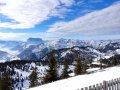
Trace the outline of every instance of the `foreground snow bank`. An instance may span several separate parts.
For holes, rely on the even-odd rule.
[[[109,80],[114,79],[120,77],[120,66],[115,66],[117,67],[111,67],[106,69],[100,70],[99,70],[96,72],[89,74],[81,75],[67,79],[62,80],[51,83],[37,87],[29,89],[30,90],[75,90],[88,86],[96,84],[104,81],[105,79],[106,81]]]

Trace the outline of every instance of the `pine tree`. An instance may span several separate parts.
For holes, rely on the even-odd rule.
[[[117,59],[115,56],[113,58],[112,56],[111,65],[112,66],[114,66],[118,64]]]
[[[104,68],[103,67],[102,63],[102,59],[98,60],[100,61],[100,69]]]
[[[38,75],[36,69],[35,67],[29,77],[30,81],[30,86],[28,87],[34,87],[38,85]]]
[[[13,90],[14,87],[13,86],[12,79],[10,75],[6,72],[4,72],[0,81],[0,90]]]
[[[45,77],[43,79],[43,83],[47,83],[55,81],[59,79],[58,77],[57,66],[57,62],[54,55],[54,51],[53,50],[49,58],[48,63],[48,69],[47,69]]]
[[[76,60],[75,67],[74,71],[75,75],[80,75],[82,72],[82,68],[81,68],[82,66],[79,56]]]
[[[87,71],[86,72],[87,69],[87,64],[85,63],[83,65],[82,72],[84,75]]]
[[[62,72],[61,78],[64,79],[69,77],[68,70],[69,66],[68,68],[68,61],[66,57],[64,60],[64,68]]]

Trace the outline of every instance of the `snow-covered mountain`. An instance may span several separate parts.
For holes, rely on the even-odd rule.
[[[21,59],[16,56],[18,55],[22,52],[27,48],[29,48],[29,46],[34,45],[36,45],[41,43],[44,41],[42,39],[34,38],[29,38],[26,42],[20,41],[6,41],[0,40],[0,61],[9,61],[10,60]]]
[[[0,53],[1,51],[0,56],[0,61],[8,61],[14,58],[17,58],[17,55],[25,49],[25,47],[26,47],[24,42],[18,41],[20,42],[16,41],[0,41]]]
[[[28,44],[30,44],[34,45],[39,44],[45,42],[40,38],[28,38],[27,41]]]
[[[4,62],[4,60],[9,59],[10,59],[11,56],[6,52],[2,51],[0,51],[0,54],[1,62]]]
[[[34,60],[39,59],[37,60],[42,59],[48,54],[49,54],[49,52],[53,49],[57,50],[56,51],[56,53],[60,59],[63,57],[64,57],[69,54],[73,55],[70,57],[74,56],[74,54],[78,53],[82,55],[88,55],[89,57],[100,58],[100,57],[104,58],[108,58],[114,55],[119,54],[120,54],[120,40],[103,40],[87,41],[80,40],[66,39],[60,39],[58,40],[53,40],[42,43],[37,45],[31,46],[30,47],[26,49],[17,56],[22,59],[23,59],[27,60],[26,59],[30,60],[30,59]]]
[[[71,57],[78,53],[81,55],[88,55],[90,59],[90,57],[94,57],[94,59],[99,59],[100,57],[104,58],[108,58],[114,55],[119,54],[120,54],[120,40],[93,40],[89,41],[69,39],[61,39],[55,40],[43,41],[42,39],[36,38],[29,38],[26,42],[16,41],[0,41],[0,51],[6,52],[9,56],[11,58],[4,58],[6,60],[12,59],[16,59],[33,60],[37,60],[46,59],[44,58],[48,56],[47,55],[51,52],[51,50],[55,49],[59,59],[61,59],[65,57],[67,55],[71,55]],[[3,59],[3,57],[0,57],[0,60],[4,60]]]

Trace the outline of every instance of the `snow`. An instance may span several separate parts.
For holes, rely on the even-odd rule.
[[[120,53],[120,49],[117,49],[116,51],[119,55]]]
[[[24,78],[29,76],[31,74],[25,71],[20,70],[15,68],[15,71],[19,73],[20,76],[22,74],[23,79]]]
[[[44,85],[29,89],[27,90],[75,90],[88,86],[100,83],[104,81],[105,79],[106,81],[120,77],[120,72],[119,74],[120,70],[120,66],[115,66],[117,67],[111,67],[106,69],[100,70],[97,68],[95,70],[95,68],[87,70],[91,72],[96,70],[96,74],[95,72],[91,74],[89,74],[81,75],[66,79],[57,81],[55,82]]]
[[[39,65],[41,66],[35,65],[35,63],[30,63],[32,64],[28,64],[24,65],[29,67],[28,71],[24,70],[24,71],[20,69],[14,68],[14,71],[17,73],[19,73],[12,76],[14,78],[21,77],[21,79],[23,78],[24,79],[23,83],[23,87],[21,81],[17,82],[18,83],[13,86],[15,86],[15,90],[19,90],[19,88],[23,88],[21,89],[24,90],[28,89],[30,84],[29,83],[29,79],[25,77],[29,77],[29,76],[33,70],[32,69],[33,67],[37,67],[37,72],[39,73],[38,76],[39,77],[43,77],[45,72],[45,69],[49,67],[45,66]],[[9,68],[8,66],[7,68]],[[18,75],[19,75],[19,76],[18,77]],[[22,75],[23,76],[21,76],[21,75]],[[17,86],[16,87],[16,85],[17,85]]]
[[[104,56],[104,58],[108,59],[112,56]]]
[[[6,47],[0,47],[0,50],[3,51],[4,51],[12,55],[14,55],[14,56],[19,54],[20,52],[16,50],[11,50],[10,48]]]
[[[91,68],[86,70],[88,71],[86,72],[91,72],[99,70],[101,68]]]
[[[79,50],[79,48],[77,47],[75,47],[74,50]]]
[[[71,77],[75,75],[74,73],[70,73],[69,76]]]
[[[61,54],[62,56],[60,57],[65,57],[67,55],[65,54],[71,53],[72,53],[72,52],[68,50],[69,51],[63,52]]]

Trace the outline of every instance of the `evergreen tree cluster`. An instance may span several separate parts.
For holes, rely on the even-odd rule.
[[[0,90],[16,90],[14,89],[22,90],[23,87],[24,89],[24,83],[25,81],[29,81],[34,83],[36,83],[32,85],[32,84],[31,82],[29,87],[32,87],[37,85],[40,83],[38,83],[35,81],[33,81],[39,79],[37,78],[37,74],[38,74],[35,69],[32,65],[32,63],[33,63],[38,66],[43,66],[47,65],[46,63],[48,62],[44,61],[28,61],[22,60],[24,61],[19,61],[15,60],[17,61],[6,62],[4,63],[0,63]],[[23,76],[23,74],[19,72],[18,71],[26,72],[30,72],[31,70],[33,71],[29,77],[25,76],[27,77]],[[39,74],[41,74],[40,72]]]
[[[75,67],[74,71],[75,75],[85,74],[87,71],[86,71],[88,67],[85,61],[83,63],[82,61],[79,56],[78,56],[75,61]]]
[[[69,77],[69,73],[68,68],[69,70],[69,63],[68,65],[69,61],[67,60],[69,60],[66,56],[65,59],[63,61],[63,68],[62,73],[59,77],[58,70],[57,65],[58,67],[58,65],[55,58],[55,54],[53,52],[50,56],[50,59],[48,61],[48,67],[45,77],[43,79],[43,83],[48,83],[61,79],[65,79]],[[76,59],[75,67],[74,71],[75,75],[78,75],[86,73],[87,65],[82,63],[79,57]]]
[[[13,81],[10,75],[6,72],[5,71],[2,75],[2,77],[0,79],[0,90],[13,90],[14,86],[13,85]]]

